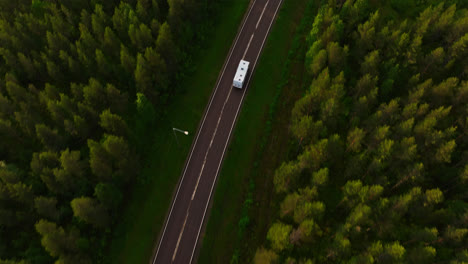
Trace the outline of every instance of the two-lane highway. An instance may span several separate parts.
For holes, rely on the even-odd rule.
[[[194,257],[205,218],[219,171],[250,80],[271,27],[281,4],[282,0],[253,0],[249,8],[227,58],[200,126],[178,186],[171,208],[159,241],[157,250],[152,261],[153,264],[180,263],[185,264],[195,262]],[[241,59],[251,62],[250,74],[242,90],[231,87],[238,64]]]

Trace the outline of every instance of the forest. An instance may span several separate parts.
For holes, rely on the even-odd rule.
[[[335,263],[363,264],[382,263],[440,263],[457,264],[468,263],[468,3],[464,1],[416,1],[324,0],[307,37],[308,48],[304,67],[309,77],[303,96],[296,102],[291,112],[289,123],[292,151],[270,177],[274,184],[275,196],[279,201],[275,218],[268,227],[264,243],[258,247],[252,261],[257,264],[279,263],[294,264]]]
[[[185,89],[178,82],[194,67],[191,58],[207,27],[206,17],[214,14],[219,5],[216,0],[87,0],[83,1],[29,0],[0,0],[0,264],[53,263],[61,264],[88,263],[106,263],[106,250],[125,198],[138,178],[140,168],[149,144],[147,136],[157,124],[158,119],[164,112],[164,106]]]

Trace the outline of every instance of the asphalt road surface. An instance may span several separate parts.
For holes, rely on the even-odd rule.
[[[240,109],[251,78],[270,29],[281,4],[282,0],[253,0],[241,24],[240,29],[232,46],[218,80],[194,142],[180,181],[168,216],[158,244],[157,250],[151,263],[176,263],[185,264],[195,262],[194,256],[198,248],[200,235],[218,174]],[[242,58],[250,62],[250,72],[243,89],[233,88],[232,83],[238,64]]]

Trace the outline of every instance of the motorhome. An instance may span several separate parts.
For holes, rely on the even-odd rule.
[[[249,66],[249,62],[244,60],[241,60],[237,69],[235,76],[233,80],[233,86],[237,88],[242,89],[244,85],[244,81],[247,80],[246,77],[248,73]]]

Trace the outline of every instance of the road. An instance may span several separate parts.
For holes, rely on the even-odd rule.
[[[184,264],[195,262],[194,256],[199,246],[199,239],[219,171],[246,92],[262,49],[280,6],[283,0],[253,0],[242,22],[238,33],[219,76],[218,80],[194,142],[176,191],[171,208],[158,244],[157,250],[152,260],[153,264],[179,263]],[[232,83],[240,59],[249,60],[251,69],[243,89],[232,88]]]

